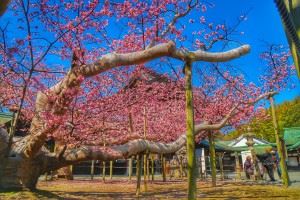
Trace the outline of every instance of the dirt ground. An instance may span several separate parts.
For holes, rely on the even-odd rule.
[[[135,195],[135,181],[130,182],[123,180],[121,181],[115,180],[103,182],[99,180],[89,181],[91,180],[75,180],[73,181],[57,180],[55,181],[40,181],[37,190],[32,192],[33,191],[2,191],[0,194],[0,199],[3,200],[21,199],[23,200],[27,199],[34,200],[52,199],[75,200],[112,199],[138,199]],[[247,183],[235,182],[218,184],[216,188],[212,188],[209,183],[199,182],[198,185],[198,199],[216,199],[220,200],[251,199],[276,199],[280,200],[291,199],[300,200],[300,187],[296,187],[286,189],[281,186],[275,185],[254,185]],[[141,194],[139,199],[186,199],[187,183],[180,181],[164,182],[158,181],[153,183],[149,182],[148,187],[148,191],[144,193],[144,185],[141,185],[142,194]]]

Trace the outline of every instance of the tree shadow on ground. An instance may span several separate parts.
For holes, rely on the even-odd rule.
[[[186,198],[186,190],[184,189],[179,190],[177,189],[160,189],[162,190],[158,190],[147,192],[141,192],[140,196],[138,197],[132,192],[100,192],[102,191],[96,192],[72,192],[52,191],[56,194],[54,195],[61,198],[59,199],[63,199],[59,196],[69,197],[67,199],[73,200],[78,199],[167,199],[165,198],[174,199],[178,199],[176,198],[182,199]],[[47,197],[49,196],[45,196],[43,197]]]
[[[233,185],[231,184],[224,184],[214,188],[210,188],[210,190],[208,191],[201,191],[200,197],[202,198],[209,199],[222,199],[229,200],[248,199],[252,199],[263,198],[274,199],[272,198],[279,199],[288,199],[289,197],[288,195],[284,194],[273,194],[265,188],[263,189],[255,188],[255,190],[251,189],[251,185],[240,184],[242,185],[240,186],[247,186],[250,188],[231,188],[229,187]],[[256,186],[258,185],[254,185],[254,187]]]
[[[42,199],[44,198],[49,199],[64,200],[66,199],[62,197],[53,192],[47,191],[48,190],[35,189],[37,190],[33,190],[32,192],[38,199]],[[72,198],[68,198],[69,200],[73,200]]]

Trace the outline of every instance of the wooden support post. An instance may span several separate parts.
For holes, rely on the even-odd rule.
[[[162,153],[161,157],[161,161],[162,173],[163,182],[166,182],[166,161],[164,156]]]
[[[131,135],[134,131],[133,126],[133,122],[132,115],[130,112],[128,117],[129,119],[129,131]],[[131,157],[129,160],[129,167],[128,171],[129,170],[128,172],[129,180],[133,179],[132,178],[132,163],[133,159]]]
[[[146,154],[144,154],[143,158],[143,162],[144,176],[144,190],[146,193],[147,189],[147,155],[145,155],[147,154],[147,150],[146,150]],[[146,107],[144,107],[144,137],[145,141],[147,139],[146,134],[147,136],[147,120]]]
[[[154,159],[152,154],[151,159],[151,180],[154,181],[154,171],[155,173],[154,169],[155,171],[154,166],[155,168],[154,163]]]
[[[147,180],[150,180],[150,172],[149,159],[149,155],[148,153],[146,158],[148,159],[146,159],[147,163],[146,167],[147,165]]]
[[[212,180],[212,186],[215,187],[216,187],[216,161],[215,148],[215,144],[212,132],[210,132],[208,136],[209,138],[209,148],[210,160],[210,164]]]
[[[147,157],[145,154],[143,157],[143,167],[144,181],[144,191],[147,192]]]
[[[105,181],[106,171],[106,163],[104,160],[102,163],[103,166],[102,171],[102,180]]]
[[[195,144],[194,123],[194,114],[193,101],[192,80],[192,62],[188,61],[186,61],[184,69],[185,75],[185,83],[186,105],[186,123],[187,131],[186,129],[187,143],[187,154],[188,176],[188,200],[192,200],[196,199],[196,169],[195,148]]]
[[[141,168],[142,163],[140,162],[142,162],[141,155],[137,155],[137,160],[136,171],[137,181],[136,192],[136,196],[139,196],[140,195],[140,191],[141,177],[142,169],[141,171],[142,166]]]
[[[112,179],[113,169],[113,161],[110,161],[110,179]]]
[[[91,180],[93,180],[94,176],[94,160],[92,160],[91,165],[91,171],[90,176],[91,174]]]
[[[273,96],[270,96],[269,99],[271,107],[272,116],[273,120],[274,132],[277,146],[277,150],[280,160],[280,169],[281,167],[283,185],[286,187],[287,187],[290,185],[290,181],[287,169],[286,162],[284,155],[285,150],[283,149],[283,145],[282,145],[280,136],[279,135],[279,130],[278,123],[276,117],[274,101]]]
[[[129,164],[128,169],[129,167],[128,172],[129,180],[133,179],[132,178],[132,159],[131,157],[128,161],[128,166]]]

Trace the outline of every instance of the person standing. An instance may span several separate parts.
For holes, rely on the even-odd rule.
[[[274,162],[273,157],[271,153],[271,150],[269,149],[265,149],[265,153],[261,155],[259,155],[257,156],[262,163],[265,168],[267,171],[269,177],[271,181],[276,181],[274,177]]]
[[[277,150],[273,150],[272,152],[273,156],[273,158],[277,171],[279,178],[281,178],[281,173],[280,162],[280,158],[278,153]]]
[[[245,161],[244,164],[244,169],[246,176],[247,179],[251,179],[250,178],[254,173],[254,166],[251,160],[251,156],[247,156]]]

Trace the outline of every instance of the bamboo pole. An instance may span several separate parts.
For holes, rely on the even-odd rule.
[[[287,187],[291,184],[290,183],[289,177],[285,160],[283,145],[280,141],[281,141],[281,139],[279,135],[279,130],[278,123],[276,117],[274,101],[273,96],[270,96],[269,99],[271,107],[272,118],[273,120],[274,132],[277,146],[277,150],[280,160],[280,169],[281,167],[283,185],[286,187]]]
[[[187,154],[188,174],[188,200],[192,200],[196,199],[196,170],[195,149],[195,143],[194,126],[194,122],[193,101],[192,80],[192,63],[188,60],[185,64],[185,69],[184,67],[185,75],[185,82],[186,104],[186,124],[187,128],[186,132],[187,140]]]

